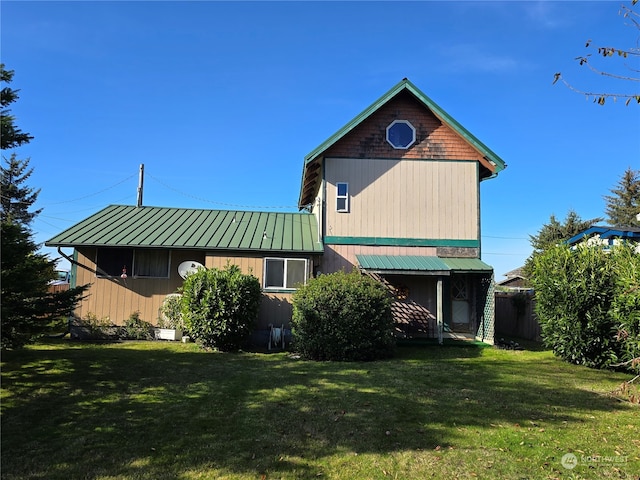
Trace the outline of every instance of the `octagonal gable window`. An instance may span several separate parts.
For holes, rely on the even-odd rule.
[[[416,131],[409,121],[403,120],[395,120],[386,128],[386,139],[391,146],[396,149],[408,149],[416,140]]]

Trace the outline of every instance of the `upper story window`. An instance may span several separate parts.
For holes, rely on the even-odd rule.
[[[391,146],[396,149],[408,149],[416,140],[416,133],[415,129],[411,123],[405,120],[395,120],[386,128],[386,139]]]
[[[336,185],[336,212],[349,212],[349,202],[348,183],[338,182]]]
[[[306,283],[307,273],[307,259],[277,258],[265,258],[264,277],[264,289],[294,289]]]

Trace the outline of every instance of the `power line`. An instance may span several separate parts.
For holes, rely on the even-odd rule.
[[[95,211],[95,210],[100,208],[104,208],[104,205],[96,205],[98,206],[93,206],[85,208],[79,210],[67,211],[62,212],[65,214],[69,214],[80,213],[88,211]],[[110,202],[112,204],[116,204],[121,202],[132,198],[133,194],[128,194],[127,196]],[[68,221],[73,221],[71,220],[65,220]],[[56,214],[55,211],[54,214]]]
[[[98,195],[116,187],[117,186],[137,176],[137,174],[133,174],[119,182],[96,192],[77,198],[53,203],[49,203],[48,206],[75,202]]]
[[[481,235],[482,238],[504,239],[513,240],[530,240],[529,238],[519,237],[511,237],[499,236],[485,235]]]
[[[285,206],[266,206],[244,205],[234,204],[215,201],[192,195],[179,190],[163,182],[157,178],[153,176],[146,172],[146,176],[147,176],[158,183],[166,188],[184,196],[195,199],[199,201],[229,207],[239,208],[262,209],[297,209],[298,205],[294,206],[289,205]]]

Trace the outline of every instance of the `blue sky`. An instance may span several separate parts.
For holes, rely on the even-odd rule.
[[[556,71],[578,88],[588,91],[630,92],[630,83],[606,79],[578,66],[574,58],[589,53],[584,42],[617,47],[633,47],[640,32],[617,13],[622,2],[161,2],[14,2],[4,0],[1,4],[1,60],[16,73],[11,87],[19,89],[21,97],[12,107],[18,126],[36,138],[29,144],[15,150],[19,158],[30,158],[34,172],[28,184],[42,189],[36,206],[44,209],[33,225],[36,241],[42,242],[109,204],[135,204],[139,164],[145,164],[144,204],[153,206],[294,211],[298,198],[303,158],[405,76],[509,164],[498,178],[481,183],[483,260],[494,266],[497,279],[522,264],[531,251],[529,239],[554,214],[562,219],[571,208],[585,219],[604,215],[604,196],[613,188],[627,167],[640,168],[640,107],[611,102],[599,107],[561,84],[551,85]],[[616,60],[596,60],[600,67],[630,73]]]

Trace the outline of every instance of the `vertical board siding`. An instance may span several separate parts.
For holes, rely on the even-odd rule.
[[[207,254],[205,266],[209,269],[210,268],[224,269],[229,265],[237,265],[243,274],[250,274],[256,277],[262,287],[263,281],[263,258],[260,256],[226,256],[215,254]]]
[[[501,292],[495,292],[495,331],[496,337],[502,336],[510,339],[514,337],[537,341],[541,341],[541,327],[537,320],[535,313],[535,298],[532,293],[519,292],[521,293]]]
[[[356,254],[375,255],[404,255],[435,256],[437,253],[437,247],[414,247],[392,246],[373,246],[351,245],[325,245],[325,253],[322,257],[320,271],[324,273],[329,273],[344,270],[349,272],[357,265]]]
[[[263,291],[260,309],[255,328],[261,330],[268,329],[270,324],[276,326],[285,325],[285,328],[290,328],[290,322],[292,314],[292,305],[291,301],[292,293],[284,292],[273,292]],[[258,278],[261,286],[263,285],[263,256],[224,256],[211,253],[207,255],[205,266],[208,268],[225,268],[228,264],[237,265],[244,274],[251,274]],[[306,258],[291,256],[274,254],[270,254],[269,257],[290,258]],[[309,268],[312,268],[313,262],[309,259]]]
[[[472,161],[426,161],[330,158],[326,160],[326,235],[333,236],[411,238],[452,239],[477,239],[479,222],[477,164]],[[349,182],[350,209],[348,213],[336,212],[336,186],[338,182]]]
[[[89,268],[77,267],[76,285],[91,284],[90,288],[87,293],[87,298],[80,302],[74,313],[77,318],[86,318],[90,314],[95,315],[99,318],[109,317],[110,321],[117,325],[121,325],[134,312],[139,311],[141,319],[152,324],[157,325],[159,309],[166,295],[173,293],[182,285],[183,281],[176,269],[181,262],[189,260],[197,261],[204,264],[204,253],[185,250],[171,250],[169,278],[135,278],[130,276],[126,279],[115,277],[111,279],[98,277],[95,274],[96,248],[80,248],[77,257],[79,263]]]
[[[78,262],[92,270],[77,267],[77,285],[91,284],[86,299],[80,303],[74,313],[76,317],[85,319],[89,315],[94,315],[101,319],[107,317],[116,325],[122,325],[133,312],[138,311],[142,320],[157,326],[159,309],[166,295],[173,293],[182,285],[183,279],[177,274],[177,267],[181,262],[189,260],[197,261],[209,268],[224,268],[229,264],[238,265],[243,273],[255,275],[262,286],[263,270],[263,258],[259,256],[235,256],[231,257],[210,254],[206,255],[202,252],[186,250],[175,250],[171,252],[170,279],[145,279],[129,277],[125,280],[117,277],[111,279],[96,277],[95,272],[96,248],[78,249]],[[267,329],[269,324],[280,325],[284,324],[286,328],[290,328],[290,321],[292,312],[291,293],[278,293],[264,292],[256,328]]]
[[[437,333],[436,317],[437,301],[436,287],[437,279],[433,277],[426,277],[403,275],[385,275],[385,280],[394,287],[404,289],[408,292],[407,298],[395,298],[392,304],[392,311],[398,335],[402,338],[435,338]]]
[[[276,327],[283,325],[287,329],[291,328],[290,322],[292,315],[292,293],[268,293],[264,292],[262,298],[260,310],[256,325],[256,329],[261,330],[267,330],[271,324]]]

